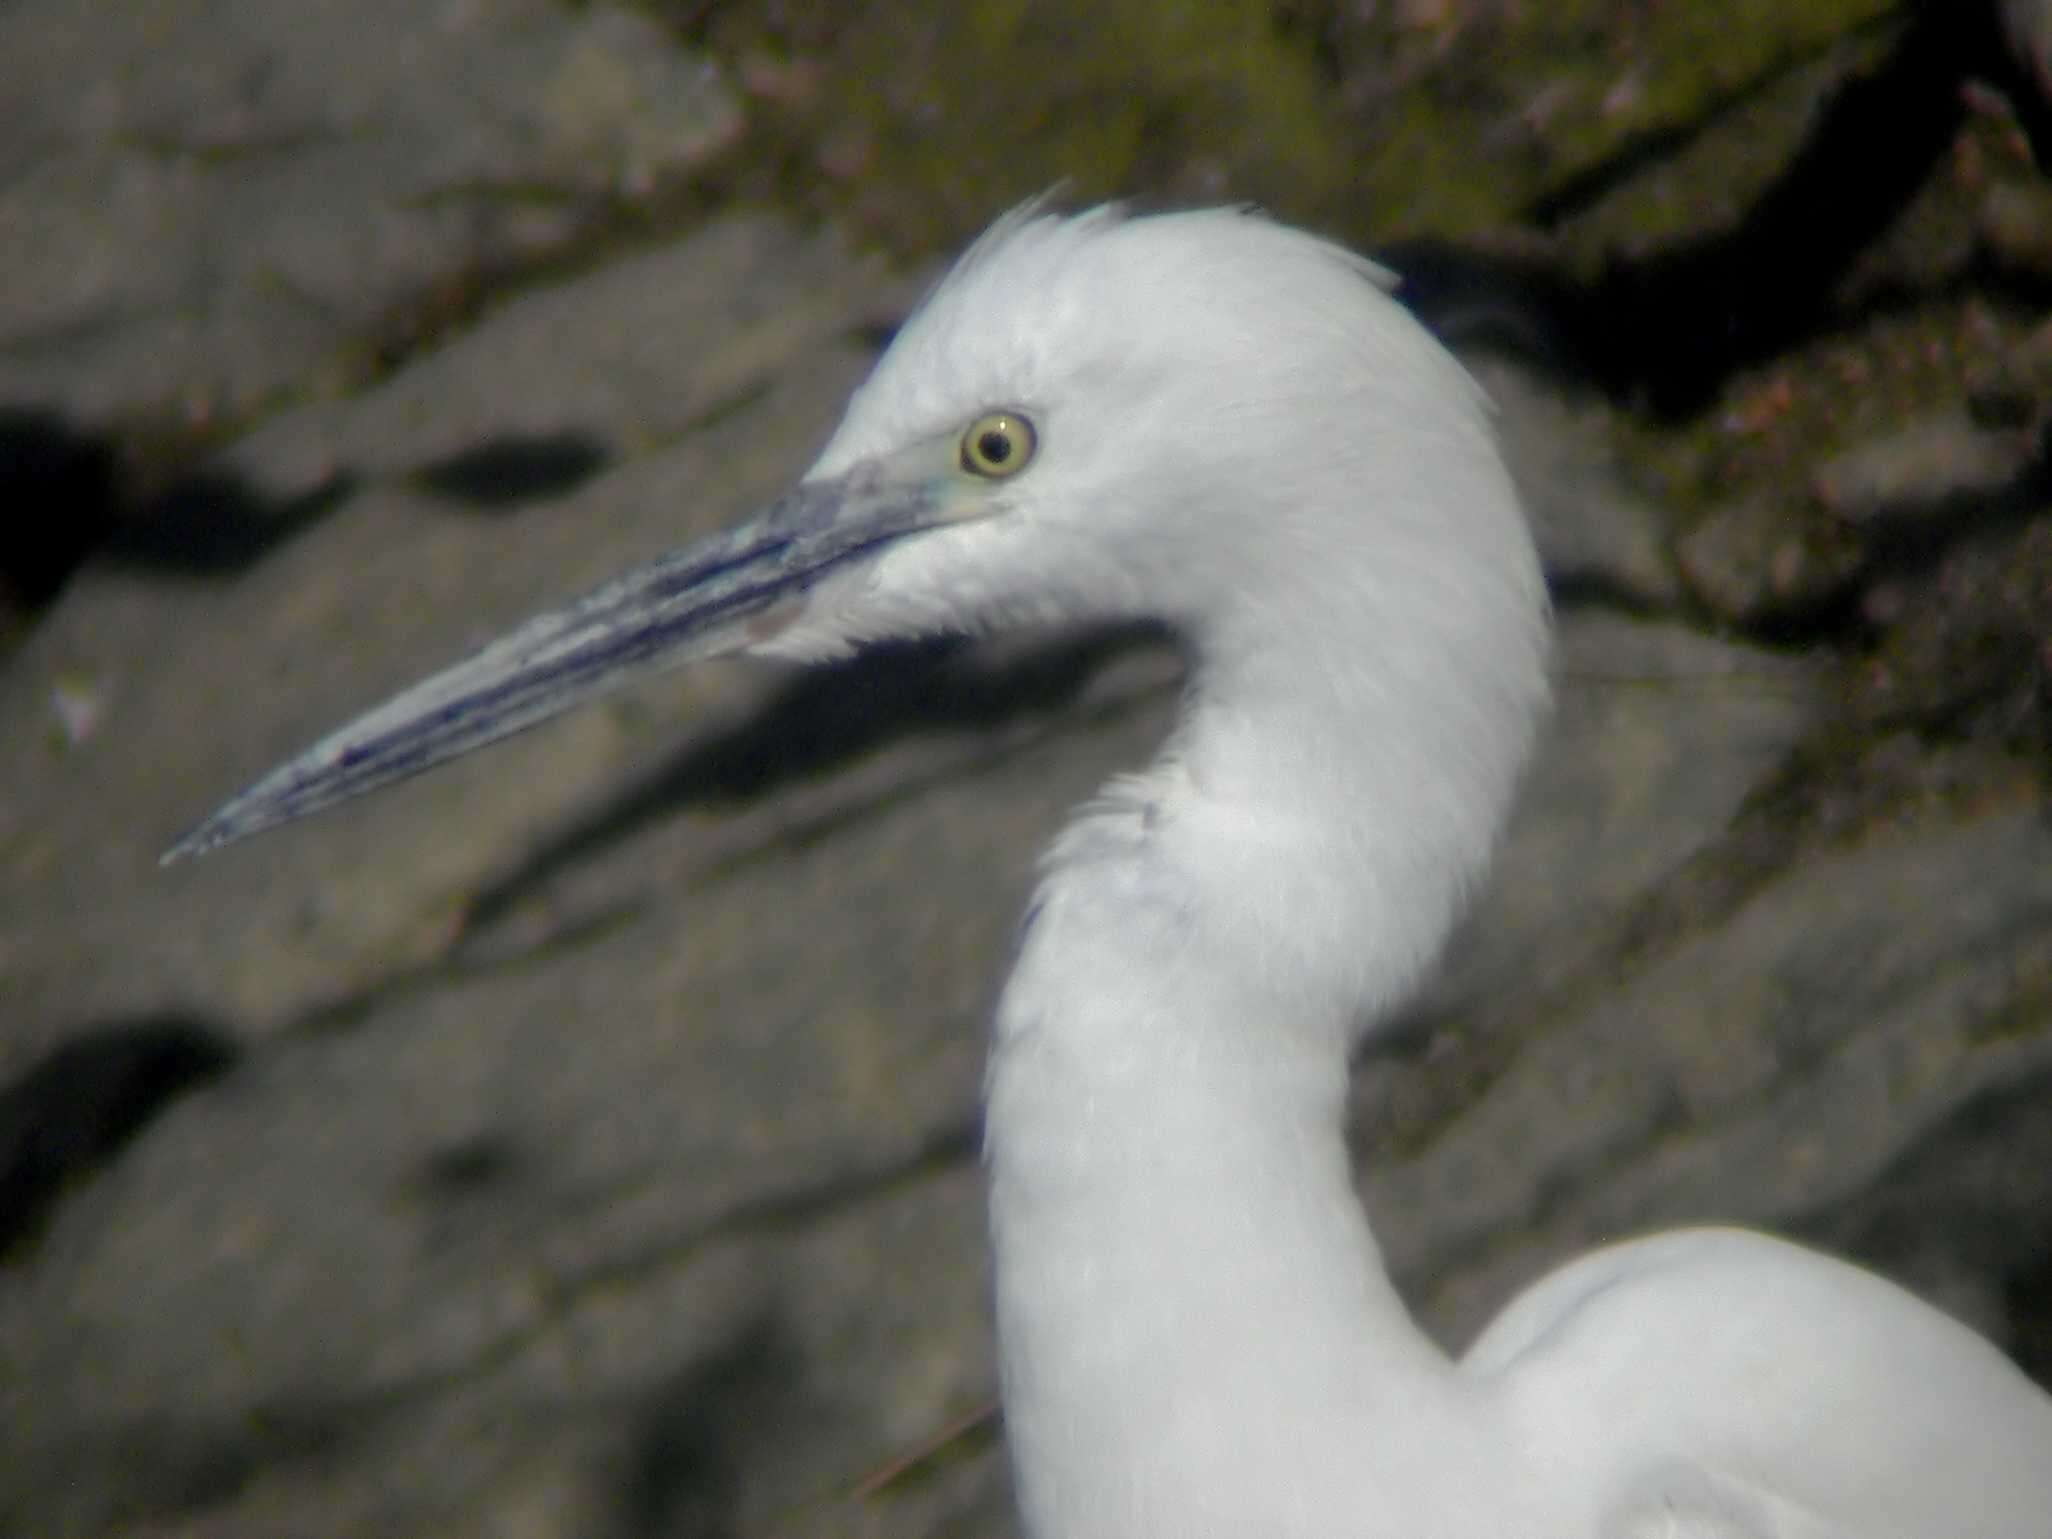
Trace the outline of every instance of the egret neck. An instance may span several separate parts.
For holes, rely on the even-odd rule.
[[[1529,560],[1432,559],[1447,543],[1446,519],[1483,527],[1512,507],[1490,455],[1453,466],[1458,508],[1419,507],[1420,548],[1353,540],[1275,583],[1256,554],[1188,637],[1192,672],[1186,716],[1159,762],[1089,806],[1054,847],[1000,1008],[988,1088],[988,1149],[1006,1414],[1029,1532],[1044,1539],[1329,1535],[1332,1512],[1359,1513],[1362,1533],[1487,1532],[1455,1522],[1462,1501],[1492,1498],[1442,1481],[1419,1503],[1420,1470],[1442,1470],[1451,1451],[1504,1473],[1446,1356],[1414,1326],[1389,1279],[1353,1187],[1342,1121],[1349,1051],[1360,1033],[1411,991],[1488,856],[1542,697],[1543,607]],[[1277,539],[1304,539],[1354,508],[1278,509]],[[1493,604],[1509,631],[1476,646],[1475,603]]]

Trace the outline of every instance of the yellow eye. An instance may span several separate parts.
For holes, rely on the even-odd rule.
[[[972,422],[960,441],[960,464],[965,471],[989,479],[1004,479],[1017,474],[1029,464],[1037,448],[1037,435],[1030,421],[1016,412],[991,412]]]

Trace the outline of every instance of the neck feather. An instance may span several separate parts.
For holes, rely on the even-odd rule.
[[[1342,1121],[1349,1050],[1361,1027],[1408,994],[1437,949],[1492,842],[1540,695],[1536,646],[1503,689],[1510,721],[1476,739],[1472,694],[1406,658],[1439,655],[1399,633],[1364,638],[1374,656],[1326,667],[1316,609],[1280,606],[1197,642],[1189,712],[1163,758],[1147,773],[1116,784],[1057,843],[999,1011],[987,1113],[1007,1417],[1029,1531],[1046,1539],[1313,1533],[1334,1511],[1382,1512],[1394,1534],[1429,1517],[1404,1511],[1405,1472],[1429,1457],[1460,1384],[1396,1297],[1353,1190]]]
[[[1360,1513],[1359,1535],[1504,1531],[1489,1512],[1448,1513],[1493,1488],[1447,1463],[1493,1457],[1451,1364],[1416,1328],[1393,1289],[1352,1187],[1342,1117],[1350,1048],[1416,986],[1487,860],[1544,698],[1544,598],[1528,534],[1466,382],[1406,393],[1374,374],[1335,402],[1305,401],[1271,425],[1312,424],[1291,463],[1318,470],[1295,485],[1182,488],[1205,558],[1178,569],[1193,674],[1184,721],[1153,768],[1112,787],[1056,844],[998,1014],[987,1123],[1007,1423],[1028,1531],[1039,1539],[1330,1539],[1332,1514]],[[1454,368],[1427,348],[1419,370]],[[1209,541],[1239,539],[1232,561]]]

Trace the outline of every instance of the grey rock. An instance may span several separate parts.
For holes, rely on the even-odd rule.
[[[853,337],[871,323],[902,312],[913,291],[830,240],[795,240],[786,224],[762,215],[720,220],[689,239],[629,255],[569,279],[535,285],[494,308],[472,329],[419,357],[365,394],[277,413],[223,451],[213,466],[276,503],[290,502],[337,480],[403,481],[432,491],[435,468],[493,442],[584,440],[606,458],[643,458],[686,438],[701,426],[761,399],[807,348]]]
[[[1865,559],[1864,546],[1849,526],[1814,509],[1791,507],[1768,499],[1746,499],[1712,510],[1682,537],[1676,548],[1682,576],[1690,591],[1719,618],[1744,626],[1770,625],[1808,618],[1844,596],[1856,581]]]
[[[176,0],[127,25],[99,25],[62,0],[21,0],[0,9],[0,242],[8,254],[8,282],[0,288],[0,401],[51,405],[97,426],[133,414],[239,418],[284,388],[310,389],[342,349],[441,282],[518,263],[562,245],[614,197],[643,193],[700,163],[738,130],[738,107],[708,63],[672,45],[647,18],[615,7],[568,8],[543,0],[269,4],[259,0]]]
[[[1634,488],[1612,445],[1606,422],[1608,410],[1498,353],[1478,352],[1464,359],[1496,405],[1502,447],[1523,495],[1549,579],[1574,591],[1593,591],[1649,607],[1669,607],[1681,594],[1664,516],[1655,503]]]
[[[1370,1206],[1387,1213],[1393,1252],[1430,1277],[1428,1308],[1453,1336],[1465,1335],[1519,1282],[1589,1244],[1679,1222],[1729,1221],[1803,1230],[1880,1183],[1892,1165],[1926,1146],[1993,1087],[2028,1083],[2052,1070],[2052,1007],[2041,983],[2052,967],[2052,837],[2034,807],[2015,807],[1966,818],[1931,816],[1794,868],[1723,923],[1630,963],[1607,957],[1567,1009],[1535,1007],[1520,1060],[1419,1159],[1370,1179]],[[2052,1172],[2016,1173],[2011,1223],[2052,1201]]]
[[[2037,457],[2037,434],[2032,428],[1982,427],[1962,408],[1933,412],[1911,422],[1896,425],[1886,434],[1833,455],[1814,470],[1813,485],[1818,500],[1834,515],[1856,526],[1900,528],[1957,518],[1963,505],[1995,497],[2020,481]]]
[[[1556,642],[1554,711],[1486,890],[1451,945],[1442,976],[1409,1012],[1422,1025],[1464,1017],[1464,1030],[1478,1030],[1489,1007],[1548,992],[1615,942],[1614,927],[1650,891],[1723,835],[1748,797],[1773,776],[1817,720],[1820,670],[1766,650],[1720,641],[1676,623],[1640,622],[1595,608],[1569,607],[1560,617]]]
[[[475,889],[561,813],[665,730],[649,705],[739,708],[769,685],[763,672],[706,669],[514,746],[489,777],[435,777],[410,794],[310,826],[288,846],[254,846],[243,860],[156,869],[165,842],[231,790],[341,717],[527,613],[562,600],[771,496],[810,458],[870,355],[851,340],[876,292],[831,244],[744,219],[655,257],[633,259],[510,307],[456,344],[454,360],[432,355],[354,402],[311,410],[335,446],[316,455],[357,475],[444,454],[449,445],[435,403],[479,423],[499,390],[508,422],[587,428],[597,407],[571,387],[546,419],[550,380],[596,379],[619,338],[646,324],[653,289],[670,295],[661,318],[690,345],[662,370],[625,371],[609,387],[607,428],[628,443],[634,421],[668,423],[660,449],[621,460],[565,495],[521,507],[516,542],[506,523],[398,478],[373,480],[239,578],[171,580],[112,564],[85,572],[0,672],[0,968],[19,1028],[0,1043],[0,1072],[13,1073],[71,1021],[148,1013],[167,1001],[257,1035],[442,950]],[[259,488],[297,488],[305,414],[291,413],[223,457],[222,473]],[[693,380],[717,381],[727,409],[692,427]],[[431,836],[460,808],[471,832],[460,841]],[[379,820],[380,834],[367,842],[359,815]]]

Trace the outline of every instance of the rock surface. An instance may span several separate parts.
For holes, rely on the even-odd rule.
[[[9,115],[0,240],[0,398],[84,421],[202,399],[245,421],[128,526],[0,656],[0,1532],[64,1536],[1005,1536],[1015,1532],[994,1397],[976,1125],[985,1011],[1041,846],[1072,804],[1151,753],[1172,718],[1179,667],[1158,636],[1113,632],[904,650],[812,675],[720,664],[675,676],[403,788],[209,859],[160,872],[156,855],[192,818],[319,731],[512,620],[756,506],[803,467],[919,282],[777,215],[719,206],[662,241],[612,242],[488,294],[374,377],[329,370],[420,284],[575,242],[588,203],[672,173],[732,126],[706,63],[642,17],[528,0],[426,7],[183,5],[89,36],[52,0],[0,9]],[[2042,802],[2052,751],[2052,540],[2028,425],[2045,419],[2041,371],[2010,369],[1999,423],[1930,415],[1981,363],[1947,353],[1955,389],[1808,428],[1855,335],[1735,381],[1699,423],[1659,424],[1502,356],[1482,360],[1559,595],[1558,707],[1494,877],[1437,980],[1355,1077],[1361,1185],[1392,1264],[1432,1330],[1455,1343],[1538,1269],[1592,1242],[1673,1222],[1758,1222],[1846,1250],[1914,1284],[2052,1374],[2052,846]]]
[[[545,0],[299,0],[173,0],[133,26],[97,26],[64,0],[23,0],[0,10],[0,237],[10,280],[0,290],[0,402],[34,402],[96,424],[127,413],[238,418],[279,391],[315,389],[391,313],[437,285],[533,258],[572,237],[610,200],[645,194],[703,159],[737,129],[736,106],[715,72],[669,44],[647,18],[606,5],[573,9]]]

